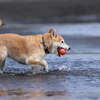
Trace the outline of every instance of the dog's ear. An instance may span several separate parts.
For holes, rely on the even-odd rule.
[[[5,24],[1,19],[0,21],[0,26],[6,25]]]
[[[56,30],[54,29],[50,29],[49,32],[51,35],[51,36],[56,38],[57,37]]]

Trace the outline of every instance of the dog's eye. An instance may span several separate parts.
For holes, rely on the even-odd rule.
[[[64,41],[61,42],[64,43]]]

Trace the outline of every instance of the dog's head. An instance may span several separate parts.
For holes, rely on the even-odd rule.
[[[50,46],[49,47],[50,47],[50,53],[55,53],[57,56],[60,56],[59,52],[58,51],[59,48],[62,48],[66,50],[70,50],[70,47],[65,42],[63,38],[63,37],[60,36],[60,35],[56,34],[56,30],[55,29],[51,29],[49,30],[49,37],[48,40],[50,41],[48,43]],[[49,39],[50,38],[50,39]],[[50,44],[51,44],[51,45]]]

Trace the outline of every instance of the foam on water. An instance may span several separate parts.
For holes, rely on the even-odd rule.
[[[72,69],[70,67],[63,65],[61,65],[58,69],[61,71],[70,71]]]

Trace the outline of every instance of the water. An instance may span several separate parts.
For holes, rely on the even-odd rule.
[[[58,34],[64,36],[65,41],[72,49],[66,53],[68,54],[60,57],[57,57],[54,53],[54,55],[49,54],[45,59],[46,59],[49,65],[50,72],[48,73],[43,72],[41,68],[39,73],[35,74],[31,74],[31,68],[30,66],[22,65],[8,58],[6,62],[6,65],[4,71],[4,75],[2,76],[1,74],[0,79],[0,100],[19,100],[17,99],[24,100],[100,100],[100,45],[99,47],[100,39],[100,23],[88,23],[82,24],[84,23],[80,24],[35,24],[37,25],[29,24],[16,24],[4,25],[6,26],[0,28],[0,33],[5,32],[11,32],[20,34],[24,35],[43,34],[44,32],[48,32],[49,28],[54,28],[56,29]]]

